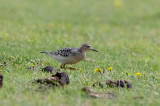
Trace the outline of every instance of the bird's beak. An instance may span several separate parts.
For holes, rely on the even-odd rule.
[[[97,50],[93,49],[91,50],[97,52],[99,52]]]

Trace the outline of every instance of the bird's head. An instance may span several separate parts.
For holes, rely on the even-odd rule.
[[[93,51],[98,52],[98,51],[92,48],[89,44],[85,43],[83,44],[82,45],[80,48],[82,51]]]

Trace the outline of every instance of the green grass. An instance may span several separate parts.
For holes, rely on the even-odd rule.
[[[75,106],[86,105],[88,106],[93,105],[123,105],[121,106],[136,105],[155,106],[160,105],[160,47],[160,12],[159,8],[160,0],[123,0],[123,5],[117,6],[113,0],[67,0],[0,0],[0,63],[6,62],[8,66],[0,66],[0,71],[4,76],[4,84],[2,88],[0,88],[0,104],[4,106],[12,105],[13,106],[21,105],[26,106],[41,105],[48,106],[61,105]],[[39,53],[42,51],[52,51],[66,47],[77,47],[86,42],[91,44],[93,48],[97,49],[99,53],[88,52],[86,56],[93,59],[97,62],[83,61],[72,66],[81,69],[76,71],[62,70],[68,73],[71,83],[63,88],[51,88],[44,91],[40,91],[37,84],[32,84],[33,79],[44,78],[51,75],[47,73],[39,72],[40,68],[51,64],[53,67],[58,68],[60,64],[48,56]],[[97,81],[104,81],[108,79],[116,80],[119,79],[125,79],[131,82],[134,88],[130,89],[112,88],[105,87],[104,89],[98,88],[94,88],[95,91],[104,92],[114,92],[117,97],[113,99],[94,99],[86,97],[84,93],[80,89],[85,86],[90,86]],[[94,69],[99,68],[106,68],[110,66],[113,66],[113,71],[104,73],[102,80],[100,75],[94,73]],[[133,75],[137,72],[141,73],[142,77],[138,78]],[[137,96],[142,96],[143,100],[133,100]],[[35,65],[35,69],[26,69],[32,65]],[[126,73],[130,73],[127,77]]]

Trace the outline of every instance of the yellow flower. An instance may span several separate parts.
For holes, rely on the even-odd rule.
[[[114,5],[118,7],[122,6],[123,5],[123,1],[121,0],[114,0]]]
[[[140,76],[141,77],[142,76],[141,73],[135,73],[135,76]]]
[[[113,69],[114,68],[110,67],[109,66],[108,71],[112,71]]]
[[[95,73],[99,72],[102,73],[104,71],[102,69],[98,68],[94,70]]]

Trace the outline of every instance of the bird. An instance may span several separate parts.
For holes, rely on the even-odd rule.
[[[98,51],[92,48],[89,44],[85,43],[84,43],[78,48],[66,48],[52,52],[41,52],[39,53],[44,53],[49,55],[59,62],[61,63],[61,64],[60,68],[65,69],[76,70],[76,68],[69,67],[65,67],[66,64],[75,64],[86,58],[86,52],[89,51],[93,51],[98,52]]]

